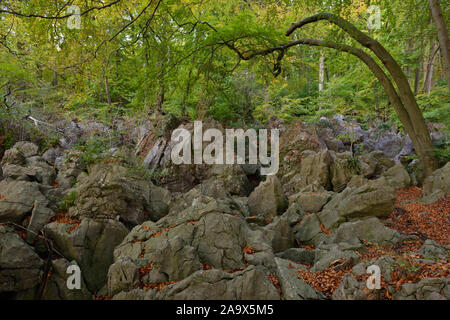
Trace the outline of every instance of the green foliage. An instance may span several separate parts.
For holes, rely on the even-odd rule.
[[[86,141],[81,141],[78,145],[74,146],[74,149],[82,151],[81,160],[86,167],[96,162],[105,158],[104,152],[108,151],[109,142],[108,138],[104,137],[99,137],[95,136],[90,138]]]
[[[355,173],[355,174],[359,175],[361,170],[360,162],[358,158],[354,156],[347,156],[346,159],[345,167],[354,171]]]
[[[76,191],[72,191],[64,197],[61,201],[59,205],[59,210],[63,211],[67,211],[69,208],[73,206],[77,197],[78,196]]]
[[[447,86],[443,87],[438,87],[433,90],[428,94],[421,94],[417,96],[417,100],[420,107],[424,112],[424,117],[431,121],[444,123],[448,127],[450,127],[450,94],[448,90]]]
[[[287,121],[299,119],[310,122],[337,114],[348,115],[357,119],[363,127],[374,118],[401,128],[401,123],[390,105],[383,89],[367,66],[354,56],[329,49],[305,46],[295,46],[286,51],[281,63],[276,52],[262,55],[248,61],[239,59],[237,50],[245,56],[289,41],[284,34],[290,23],[318,12],[329,11],[348,19],[358,28],[383,44],[410,78],[412,87],[422,88],[424,76],[421,65],[427,62],[436,37],[436,30],[426,3],[417,0],[395,1],[314,1],[246,1],[238,0],[192,1],[161,1],[156,11],[156,1],[144,10],[149,1],[121,1],[105,9],[91,11],[82,17],[82,29],[68,30],[66,19],[33,19],[2,13],[0,56],[0,98],[9,85],[20,103],[19,111],[13,113],[0,104],[0,121],[20,123],[29,110],[42,110],[66,113],[81,119],[88,118],[110,123],[121,117],[153,117],[155,111],[192,119],[211,117],[229,124],[244,126],[259,125],[274,117]],[[426,119],[449,126],[450,99],[444,73],[436,58],[432,82],[434,87],[430,93],[417,95],[417,99]],[[295,31],[295,38],[313,38],[361,47],[334,24],[319,23]],[[28,14],[56,15],[68,4],[63,0],[6,1],[1,5]],[[367,8],[371,3],[381,7],[383,24],[379,30],[367,30]],[[80,147],[84,151],[87,164],[104,151],[94,140]],[[325,88],[319,92],[319,59],[323,54],[325,61]],[[51,137],[36,137],[43,149],[55,143]],[[95,5],[95,1],[74,1],[84,11]],[[15,128],[3,126],[2,135]],[[98,142],[110,146],[110,137]],[[127,27],[131,15],[138,19]],[[276,79],[273,72],[275,66],[280,67]],[[413,84],[417,68],[419,83]],[[34,134],[28,125],[27,131]]]

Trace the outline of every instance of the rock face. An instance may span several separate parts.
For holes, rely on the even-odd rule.
[[[305,193],[301,192],[290,197],[289,198],[290,204],[294,203],[301,207],[305,212],[314,213],[320,212],[325,205],[332,197],[333,193],[331,192],[321,191],[323,192],[309,192]]]
[[[69,266],[73,265],[77,265],[75,261],[70,262],[63,258],[58,259],[52,260],[51,264],[53,272],[51,274],[49,278],[43,299],[48,300],[88,300],[92,298],[92,294],[88,291],[85,283],[83,279],[80,279],[81,283],[81,288],[73,290],[67,288],[67,279],[71,275],[67,273]]]
[[[396,300],[450,300],[450,279],[434,278],[427,278],[429,279],[424,279],[417,283],[413,284],[407,283],[403,284],[400,291],[394,294],[393,299]]]
[[[0,193],[3,197],[0,197],[0,222],[13,222],[20,223],[27,214],[32,212],[33,206],[35,202],[40,203],[47,201],[40,191],[38,183],[25,181],[15,180],[12,181],[4,180],[0,182]]]
[[[137,267],[147,267],[145,276],[140,279],[142,286],[182,281],[172,287],[181,289],[174,289],[167,293],[159,292],[162,296],[166,295],[182,298],[187,298],[187,292],[195,296],[196,282],[190,281],[213,281],[208,279],[200,280],[198,272],[205,267],[224,270],[246,270],[239,279],[245,282],[247,275],[261,277],[260,271],[251,271],[246,267],[247,263],[263,266],[269,264],[273,256],[269,242],[261,230],[251,230],[242,217],[238,207],[226,200],[215,200],[206,196],[200,195],[193,199],[191,206],[183,210],[171,209],[168,215],[155,223],[149,221],[133,229],[116,249],[114,253],[115,263],[110,269],[110,293],[113,294],[120,289],[133,287],[136,283],[135,272]],[[227,276],[221,270],[219,274],[215,274],[213,283],[220,282],[223,277],[232,279],[238,276]],[[241,295],[258,298],[257,293],[252,291]],[[125,270],[126,277],[115,276],[121,273],[116,270]],[[225,295],[238,293],[232,293],[234,289],[230,289]],[[173,292],[173,290],[186,292],[182,294]],[[275,289],[266,277],[267,281],[276,293]],[[254,284],[246,290],[253,290]],[[199,298],[204,296],[206,292],[201,294]]]
[[[285,125],[272,121],[265,125],[279,128],[281,132],[280,169],[277,176],[261,177],[261,165],[175,165],[169,160],[173,144],[170,140],[170,131],[178,127],[193,131],[193,125],[165,117],[139,129],[133,134],[137,152],[118,147],[95,155],[75,150],[63,150],[93,130],[106,132],[110,129],[93,122],[92,126],[71,123],[66,132],[73,132],[73,139],[64,138],[60,147],[50,148],[41,156],[35,144],[24,141],[7,150],[0,163],[0,295],[13,298],[76,299],[108,298],[117,299],[262,299],[304,300],[339,299],[384,299],[387,290],[393,299],[449,299],[449,281],[445,278],[431,278],[394,287],[395,278],[410,272],[402,267],[402,259],[407,257],[424,268],[441,269],[448,261],[450,247],[440,238],[422,240],[427,234],[405,233],[396,223],[411,214],[405,202],[395,202],[397,189],[404,189],[421,181],[419,171],[403,168],[407,161],[402,155],[411,153],[409,140],[390,130],[363,130],[358,123],[337,116],[309,125],[300,124]],[[449,164],[425,180],[422,203],[432,202],[449,194]],[[378,265],[387,285],[382,290],[368,291],[365,280],[367,266]],[[81,269],[81,290],[67,289],[67,268],[74,265]],[[224,130],[218,122],[205,120],[204,129],[213,128]],[[420,214],[424,220],[432,216]]]
[[[445,166],[437,170],[430,176],[425,179],[423,187],[423,192],[425,196],[433,202],[434,201],[441,197],[448,196],[450,193],[450,163],[447,163]]]
[[[108,270],[113,261],[113,249],[121,242],[128,232],[127,228],[120,222],[114,220],[96,221],[85,217],[75,230],[70,230],[73,225],[57,222],[53,222],[45,226],[45,232],[48,237],[54,241],[55,245],[65,257],[71,260],[75,260],[80,267],[82,271],[83,278],[89,291],[95,293],[106,283]]]
[[[292,263],[288,260],[281,259],[279,258],[275,258],[275,262],[277,267],[277,274],[284,297],[287,300],[312,300],[325,299],[324,295],[307,284],[295,276],[296,270],[291,267]],[[306,269],[306,267],[300,265],[296,265],[296,269]]]
[[[79,177],[79,182],[73,190],[77,196],[75,200],[74,205],[69,211],[70,215],[77,218],[92,217],[116,219],[118,217],[125,223],[129,225],[135,225],[150,219],[157,221],[163,214],[167,213],[167,203],[170,199],[169,193],[161,188],[155,186],[149,181],[144,179],[130,169],[118,163],[108,163],[106,164],[96,164],[90,167],[88,171],[89,174]]]
[[[317,185],[329,190],[331,187],[331,183],[329,175],[329,167],[332,161],[331,155],[327,150],[318,152],[317,153],[307,150],[300,155],[301,161],[299,172],[294,175],[290,174],[283,177],[283,181],[288,181],[286,186],[292,190],[284,190],[297,192],[301,189],[309,185]]]
[[[347,220],[352,219],[359,219],[365,217],[382,217],[392,213],[395,197],[395,193],[393,188],[389,187],[386,183],[386,179],[383,177],[376,180],[368,181],[368,183],[358,187],[348,187],[342,192],[334,196],[324,207],[322,211],[316,214],[312,214],[305,217],[300,224],[296,226],[294,230],[297,243],[308,243],[320,241],[323,234],[323,229],[334,229]]]
[[[0,226],[0,293],[5,292],[23,291],[37,287],[40,283],[42,279],[42,274],[43,262],[31,247],[26,243],[12,230],[2,226]]]
[[[261,183],[254,191],[250,194],[248,202],[249,209],[251,214],[255,216],[260,216],[267,220],[271,220],[275,217],[280,214],[286,209],[288,205],[288,201],[286,197],[283,192],[281,185],[278,179],[275,175],[271,175],[273,176],[268,176],[266,181]]]
[[[398,163],[398,164],[389,169],[385,172],[384,171],[383,175],[386,179],[389,186],[393,187],[395,189],[401,189],[409,187],[411,183],[411,179],[408,173],[402,164]]]

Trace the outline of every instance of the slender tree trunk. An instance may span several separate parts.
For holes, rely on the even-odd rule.
[[[53,71],[53,75],[52,86],[54,87],[58,86],[58,74],[54,69]]]
[[[426,65],[426,70],[424,76],[424,80],[423,84],[422,93],[428,93],[431,91],[432,81],[434,70],[434,64],[436,53],[437,53],[439,48],[437,43],[433,43],[430,48],[430,52]]]
[[[108,104],[111,108],[111,98],[110,94],[109,83],[107,75],[105,75],[104,82],[105,88],[105,92],[107,99]]]
[[[440,45],[442,57],[443,57],[446,71],[448,86],[450,90],[450,42],[445,18],[444,18],[439,1],[440,0],[428,0],[429,6],[431,10],[432,16],[437,28],[438,37]]]
[[[323,91],[324,89],[324,76],[325,64],[325,60],[323,52],[322,51],[319,61],[319,91]]]
[[[414,88],[414,94],[417,95],[418,93],[419,88],[420,76],[421,65],[417,66],[419,67],[416,67],[415,71]]]

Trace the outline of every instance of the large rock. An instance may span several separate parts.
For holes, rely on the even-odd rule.
[[[378,137],[378,139],[375,144],[375,149],[379,150],[393,158],[395,157],[402,151],[404,143],[404,137],[402,137],[400,133],[394,133],[390,131],[386,131]]]
[[[58,174],[56,180],[58,184],[59,188],[65,191],[73,187],[74,183],[75,183],[77,178],[85,169],[85,165],[82,160],[82,152],[77,150],[72,150],[63,156],[60,162]],[[59,160],[54,160],[57,162]]]
[[[329,151],[322,151],[315,153],[310,151],[306,151],[302,153],[301,169],[300,167],[300,174],[299,172],[301,178],[300,182],[300,186],[304,187],[305,186],[316,183],[321,186],[328,190],[331,188],[331,185],[329,173],[329,167],[332,163],[332,159],[331,155]]]
[[[341,193],[332,198],[332,200],[324,207],[323,211],[327,211],[336,210],[340,216],[349,219],[360,217],[371,216],[381,217],[389,215],[392,212],[394,203],[396,196],[394,189],[388,185],[386,179],[383,177],[376,180],[370,180],[365,184],[356,188],[347,188]]]
[[[428,278],[422,280],[419,282],[414,284],[412,283],[407,283],[403,284],[398,292],[393,295],[394,300],[450,300],[450,279],[446,278]]]
[[[401,163],[399,163],[394,166],[383,173],[383,175],[386,179],[388,184],[395,189],[400,189],[407,188],[411,183],[411,179],[408,173]]]
[[[277,274],[280,284],[283,298],[286,300],[310,300],[325,299],[324,295],[300,279],[297,270],[304,270],[307,268],[305,266],[299,265],[283,259],[275,258],[277,269]],[[295,264],[295,268],[291,267]]]
[[[396,195],[393,188],[388,186],[384,177],[373,180],[359,186],[349,186],[342,192],[334,196],[325,206],[321,212],[306,216],[294,229],[294,234],[295,238],[298,243],[315,243],[323,239],[325,230],[331,231],[346,221],[354,219],[359,219],[363,217],[381,217],[389,215],[392,211]]]
[[[119,163],[114,162],[110,163],[102,163],[100,162],[89,167],[89,175],[79,176],[79,182],[74,190],[77,196],[74,202],[74,206],[69,209],[70,216],[79,218],[88,217],[103,217],[114,219],[118,217],[125,223],[132,226],[139,224],[148,219],[156,220],[166,213],[168,208],[167,204],[170,200],[169,194],[154,185],[143,177],[141,173],[132,171],[133,169]]]
[[[28,225],[26,241],[31,244],[35,241],[43,227],[56,215],[51,209],[47,207],[47,202],[43,202],[35,201],[33,204],[32,214]]]
[[[337,261],[342,259],[349,263],[356,263],[359,259],[359,255],[351,250],[346,250],[335,244],[330,245],[322,245],[318,247],[315,251],[315,255],[314,264],[310,271],[313,272],[318,272],[323,270],[329,267],[333,263]]]
[[[315,255],[315,251],[303,248],[290,248],[282,252],[276,254],[276,256],[283,259],[292,261],[298,264],[306,264],[310,265],[314,264]]]
[[[380,220],[375,217],[371,217],[366,219],[343,223],[326,239],[326,243],[341,243],[343,242],[351,244],[359,243],[359,240],[364,240],[381,245],[392,245],[402,240],[407,240],[405,236],[400,235],[397,231],[387,228]]]
[[[361,175],[367,178],[370,178],[374,176],[376,171],[377,165],[378,164],[377,160],[369,156],[353,156],[351,152],[337,153],[332,152],[331,154],[333,161],[330,167],[330,175],[331,183],[335,192],[339,192],[345,189],[345,188],[352,178],[357,175]]]
[[[335,192],[339,192],[345,189],[346,185],[350,181],[352,177],[359,174],[359,160],[352,156],[351,152],[346,152],[342,153],[332,153],[333,161],[330,167],[330,175],[331,183]]]
[[[7,150],[6,150],[0,163],[1,166],[4,166],[6,164],[19,165],[23,165],[25,162],[25,157],[23,153],[17,149],[16,148],[12,148]]]
[[[41,194],[38,182],[18,181],[10,181],[4,180],[0,182],[0,222],[11,222],[20,223],[27,214],[31,213],[33,206],[36,201],[39,203],[46,202],[46,198]]]
[[[281,216],[275,218],[273,222],[267,225],[263,228],[266,238],[270,240],[271,246],[274,253],[280,252],[293,247],[295,243],[293,228],[301,219],[304,213],[300,208],[294,208],[295,205],[293,205]]]
[[[115,220],[96,221],[86,218],[81,221],[80,225],[73,230],[73,225],[59,222],[53,222],[44,226],[45,234],[51,239],[53,239],[56,246],[61,253],[69,260],[75,260],[82,270],[82,275],[90,292],[94,293],[104,286],[107,279],[107,275],[109,267],[113,262],[113,250],[124,238],[128,232],[127,228],[121,223]]]
[[[288,127],[286,131],[281,134],[280,139],[280,166],[279,173],[281,177],[290,172],[297,171],[303,159],[302,158],[301,153],[306,150],[318,151],[321,150],[321,145],[317,136],[312,129],[306,127],[301,121],[297,121]]]
[[[286,197],[283,192],[281,185],[278,179],[275,175],[267,177],[266,181],[260,183],[260,185],[250,194],[248,203],[249,209],[251,214],[255,216],[262,216],[267,220],[271,220],[278,215],[280,215],[286,209],[288,205],[288,201]]]
[[[77,263],[74,261],[70,262],[63,258],[52,260],[51,264],[52,266],[52,271],[48,280],[43,298],[43,299],[48,300],[87,300],[92,299],[93,295],[88,291],[85,283],[82,276],[80,280],[81,289],[69,289],[67,286],[67,281],[71,274],[67,273],[69,266],[73,265],[77,266]]]
[[[240,165],[215,165],[209,170],[208,174],[210,178],[221,183],[224,189],[232,196],[248,196],[251,191],[251,186],[246,174]]]
[[[290,204],[294,203],[301,207],[305,212],[314,213],[320,212],[325,205],[331,198],[333,194],[332,192],[323,191],[321,192],[307,192],[305,193],[301,192],[297,194],[290,196],[289,199]]]
[[[19,292],[34,288],[42,281],[42,268],[44,264],[43,262],[30,246],[26,243],[12,230],[4,226],[0,226],[0,292]]]
[[[166,287],[156,294],[156,299],[167,300],[227,300],[276,300],[280,299],[279,293],[269,279],[268,271],[264,268],[259,266],[251,266],[243,270],[231,274],[218,270],[198,271],[182,281]]]
[[[447,163],[445,166],[437,170],[430,176],[425,179],[423,186],[423,192],[426,197],[432,202],[442,197],[448,196],[450,193],[450,163]]]
[[[39,149],[39,147],[33,143],[25,141],[20,141],[16,143],[15,143],[13,147],[13,148],[18,150],[23,154],[25,158],[27,158],[38,155]]]
[[[190,195],[180,199],[190,200],[191,204],[188,208],[175,203],[168,215],[156,222],[148,221],[134,228],[114,251],[115,265],[109,270],[114,279],[110,290],[114,293],[120,290],[126,290],[133,286],[132,276],[123,277],[113,276],[117,273],[116,269],[126,268],[131,275],[133,269],[130,262],[139,267],[151,266],[146,275],[140,278],[142,285],[158,284],[185,279],[205,266],[225,270],[238,270],[246,268],[247,264],[259,265],[271,267],[273,263],[273,256],[271,246],[271,240],[261,228],[251,229],[244,219],[239,207],[230,199],[216,200],[191,190]]]

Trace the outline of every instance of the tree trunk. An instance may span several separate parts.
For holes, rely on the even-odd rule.
[[[108,77],[105,75],[104,83],[105,87],[105,92],[107,99],[108,104],[111,108],[111,98],[110,94],[109,85]]]
[[[322,51],[319,61],[319,91],[323,91],[324,89],[324,68],[325,70],[324,55]]]
[[[433,43],[431,47],[430,48],[430,52],[426,65],[426,70],[424,76],[424,80],[423,84],[422,93],[427,93],[427,94],[431,91],[432,81],[434,69],[434,64],[436,53],[437,53],[439,48],[437,43]]]
[[[428,0],[429,6],[431,10],[432,16],[437,28],[438,37],[440,45],[442,57],[444,58],[444,62],[446,71],[448,86],[450,90],[450,42],[447,28],[445,19],[442,12],[439,0]]]
[[[417,68],[416,66],[415,72],[414,87],[414,94],[416,95],[418,94],[420,78],[421,62],[420,64]]]
[[[391,75],[397,86],[398,90],[398,94],[409,117],[413,128],[409,134],[424,169],[424,174],[429,177],[438,166],[438,162],[433,151],[433,146],[427,125],[406,77],[401,68],[389,52],[377,41],[368,36],[359,30],[349,22],[340,17],[330,13],[320,13],[304,19],[291,25],[286,34],[288,36],[296,29],[308,24],[322,20],[327,20],[337,25],[353,38],[365,47],[371,50],[381,61]]]
[[[58,85],[58,74],[54,69],[53,71],[53,76],[52,85],[53,87],[57,87]]]

